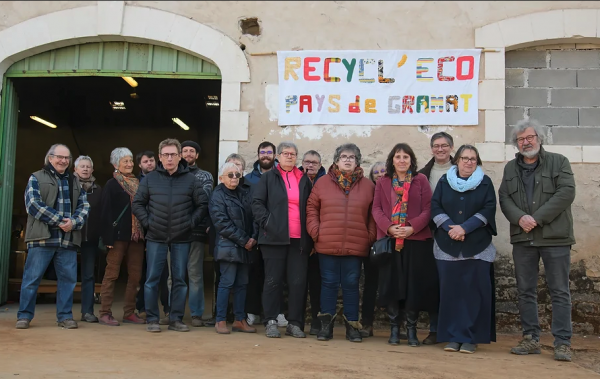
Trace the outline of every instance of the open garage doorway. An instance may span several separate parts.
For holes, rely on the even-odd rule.
[[[79,155],[89,155],[94,161],[94,177],[102,187],[112,176],[114,169],[109,160],[111,151],[116,147],[127,147],[135,154],[148,150],[157,154],[158,143],[166,138],[197,141],[202,148],[197,165],[217,177],[220,118],[221,79],[218,69],[210,63],[175,50],[140,44],[104,43],[64,48],[74,50],[67,54],[59,50],[45,53],[16,63],[7,72],[4,89],[2,123],[4,130],[2,145],[14,148],[2,150],[3,170],[10,170],[14,165],[14,180],[7,180],[2,190],[11,193],[11,201],[6,201],[6,193],[2,193],[2,202],[8,206],[2,210],[4,223],[10,225],[10,247],[0,253],[0,266],[9,266],[8,277],[0,274],[0,304],[10,295],[11,300],[17,300],[25,257],[24,231],[27,217],[24,202],[24,192],[29,176],[42,167],[46,152],[52,144],[61,143],[69,146],[74,162]],[[122,63],[126,70],[111,70],[111,61]],[[97,284],[102,281],[103,267],[100,261],[96,277]],[[73,57],[80,69],[69,69]],[[84,66],[90,62],[97,67],[90,69]],[[150,69],[145,72],[138,71],[142,66]],[[51,278],[48,293],[53,293]],[[140,173],[137,164],[133,173]],[[166,65],[171,71],[165,72]]]

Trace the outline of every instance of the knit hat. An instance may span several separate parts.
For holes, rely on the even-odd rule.
[[[191,147],[195,149],[197,154],[200,154],[201,149],[199,145],[196,142],[189,140],[182,142],[181,147],[182,149],[186,147]]]

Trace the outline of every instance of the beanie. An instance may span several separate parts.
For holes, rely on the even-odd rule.
[[[186,147],[191,147],[195,149],[197,154],[200,154],[201,149],[199,145],[196,142],[188,140],[182,143],[181,146],[182,149]]]

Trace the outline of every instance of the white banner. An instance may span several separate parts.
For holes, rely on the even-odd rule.
[[[317,124],[340,125],[478,125],[478,87],[480,50],[476,49],[460,50],[395,50],[381,51],[373,50],[351,51],[322,50],[312,51],[278,51],[279,99],[279,125],[313,125]]]

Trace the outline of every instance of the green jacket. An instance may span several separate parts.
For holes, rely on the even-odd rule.
[[[539,156],[540,163],[535,171],[535,182],[532,209],[529,209],[524,185],[521,176],[521,170],[517,163],[517,157],[506,164],[501,184],[499,190],[499,199],[501,210],[510,223],[510,232],[511,244],[517,244],[529,246],[563,246],[575,244],[571,206],[576,196],[574,176],[568,159],[561,154],[546,152],[541,146]],[[525,215],[531,215],[538,225],[528,234],[519,226],[519,219]]]

